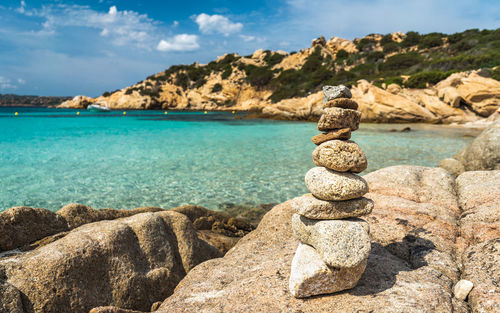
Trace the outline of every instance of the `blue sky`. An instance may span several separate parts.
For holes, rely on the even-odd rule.
[[[36,0],[1,0],[0,5],[0,93],[72,96],[80,94],[95,96],[135,83],[174,64],[206,63],[227,52],[236,52],[245,56],[260,48],[290,51],[308,47],[313,38],[324,35],[327,39],[334,35],[350,39],[372,33],[384,33],[413,30],[425,33],[434,31],[452,33],[472,28],[493,29],[500,27],[500,5],[498,0],[403,0],[340,0],[322,1],[318,0],[188,1],[140,1],[92,0],[88,1]]]

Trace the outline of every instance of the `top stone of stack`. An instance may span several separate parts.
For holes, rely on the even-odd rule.
[[[324,86],[323,89],[324,96],[323,103],[324,104],[331,100],[333,100],[339,98],[352,98],[352,95],[350,91],[347,87],[343,85],[338,85],[340,86]]]

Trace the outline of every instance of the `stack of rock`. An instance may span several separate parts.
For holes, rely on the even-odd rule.
[[[313,151],[313,161],[318,166],[308,171],[305,178],[306,184],[311,193],[297,198],[293,202],[293,210],[292,227],[294,235],[300,242],[292,262],[289,286],[292,295],[299,298],[332,293],[352,288],[356,285],[365,269],[370,249],[369,227],[367,222],[358,217],[371,213],[374,201],[361,196],[368,192],[367,182],[356,174],[366,169],[367,163],[366,156],[356,143],[350,140],[351,131],[358,130],[361,114],[355,101],[351,100],[351,92],[346,86],[324,86],[324,112],[318,123],[318,130],[325,132],[311,138],[318,147]]]

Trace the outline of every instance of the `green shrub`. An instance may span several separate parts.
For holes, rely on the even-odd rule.
[[[385,35],[381,38],[380,43],[383,46],[387,45],[385,44],[393,43],[392,34],[387,34]]]
[[[104,97],[108,97],[112,94],[110,92],[106,91],[101,95]]]
[[[218,62],[218,63],[223,65],[225,64],[229,64],[234,62],[238,60],[241,57],[234,55],[236,54],[227,54],[223,59]]]
[[[386,59],[385,62],[380,65],[380,71],[397,71],[408,68],[412,66],[420,63],[423,59],[418,53],[414,52],[409,52],[411,53],[397,54]]]
[[[267,66],[271,67],[281,62],[285,56],[279,53],[274,53],[270,51],[266,51],[266,55],[263,60],[266,62]]]
[[[128,88],[125,93],[125,95],[129,95],[132,94],[133,90],[134,92],[133,88]]]
[[[370,38],[363,38],[358,41],[356,47],[357,45],[358,50],[362,51],[363,50],[369,50],[372,46],[376,44],[375,40]]]
[[[343,60],[349,57],[349,53],[345,50],[343,49],[341,49],[337,51],[336,56],[336,60]]]
[[[395,42],[391,42],[383,46],[383,53],[386,54],[399,51],[400,50],[400,46]]]
[[[387,86],[391,84],[396,84],[400,86],[403,86],[403,79],[400,77],[389,77],[384,80],[384,82]]]
[[[232,73],[232,68],[229,64],[223,72],[222,71],[221,77],[222,79],[226,79],[229,78],[229,77]]]
[[[420,36],[418,32],[410,31],[406,33],[406,37],[401,43],[403,47],[408,47],[416,45],[420,43],[421,36]]]
[[[205,78],[201,78],[203,79],[200,79],[194,82],[193,86],[194,88],[198,88],[204,85],[207,81]]]
[[[365,64],[360,64],[351,69],[350,72],[355,73],[358,75],[363,76],[368,76],[372,75],[376,73],[376,64],[372,63],[363,63]]]
[[[439,33],[430,33],[422,36],[419,44],[419,48],[421,49],[426,48],[430,48],[440,46],[443,44],[443,34]]]
[[[324,82],[328,80],[334,76],[335,72],[327,69],[323,67],[319,67],[315,72],[313,72],[311,79],[309,83],[309,88],[307,89],[312,89],[318,86]]]
[[[349,71],[346,71],[342,69],[343,70],[341,70],[335,74],[335,76],[330,79],[328,84],[333,85],[345,84],[346,83],[352,81],[356,79],[356,75],[353,73]]]
[[[246,80],[253,86],[256,87],[263,87],[269,83],[273,78],[274,74],[271,70],[266,67],[259,67],[252,65],[248,65],[245,69],[246,76]]]
[[[316,47],[313,53],[308,56],[306,62],[303,64],[302,69],[305,72],[313,72],[317,69],[322,66],[323,59],[321,55],[321,49],[318,47]]]
[[[222,85],[220,83],[216,83],[212,88],[211,92],[212,91],[214,93],[222,91]]]
[[[175,84],[178,86],[182,87],[183,90],[186,90],[189,84],[189,77],[184,73],[179,73],[176,78],[175,80]]]
[[[458,42],[462,40],[464,37],[463,33],[457,33],[450,35],[447,37],[448,41],[448,43],[453,44]]]
[[[491,76],[491,78],[495,79],[499,81],[500,81],[500,67],[496,67],[493,71],[492,69]]]
[[[366,57],[367,61],[372,62],[374,62],[380,59],[384,59],[384,53],[380,51],[376,51],[371,53],[370,53],[366,55]]]
[[[450,46],[450,50],[455,53],[460,52],[466,51],[471,49],[475,46],[472,44],[471,44],[470,40],[465,39],[453,44]]]
[[[430,71],[428,72],[423,72],[412,75],[408,80],[404,83],[405,87],[412,88],[426,88],[427,83],[432,85],[437,83],[451,75],[454,71],[443,72],[441,71]]]

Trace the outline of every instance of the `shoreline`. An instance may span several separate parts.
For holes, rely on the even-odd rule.
[[[122,112],[126,111],[137,112],[149,111],[160,112],[186,112],[201,113],[205,112],[212,113],[223,113],[244,114],[244,116],[239,116],[240,119],[261,119],[281,121],[316,122],[320,119],[318,117],[308,116],[307,118],[293,117],[281,115],[270,115],[259,111],[251,110],[247,111],[243,110],[222,109],[218,110],[184,109],[179,109],[175,108],[166,110],[162,109],[137,109],[132,108],[128,109],[111,109],[111,112]],[[472,122],[463,121],[463,123],[453,122],[447,122],[442,120],[438,121],[422,121],[418,122],[412,121],[398,120],[390,121],[392,120],[378,122],[372,119],[368,120],[361,120],[361,123],[366,124],[383,125],[383,124],[406,125],[435,125],[448,126],[452,128],[463,129],[473,129],[480,131],[488,127],[495,120],[500,117],[500,109],[488,117]],[[86,111],[86,109],[70,108],[64,108],[57,106],[0,106],[0,108],[24,108],[66,110],[73,110],[78,111],[82,110]]]

